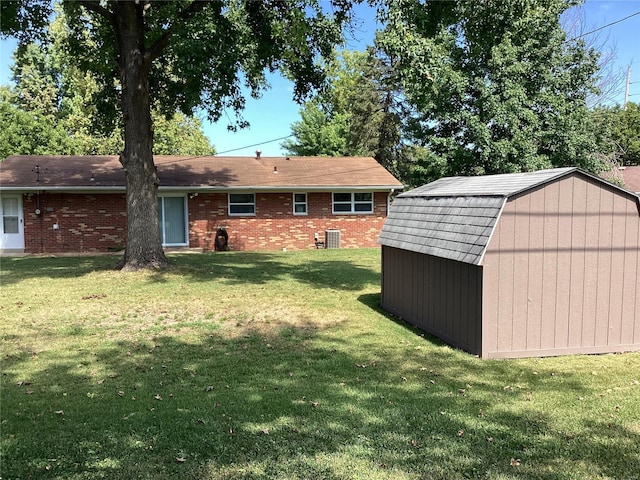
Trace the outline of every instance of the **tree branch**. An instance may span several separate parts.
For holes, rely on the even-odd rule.
[[[99,0],[77,0],[77,4],[84,6],[88,10],[98,14],[107,20],[111,25],[115,26],[115,19],[113,13],[104,7],[100,5]]]
[[[150,47],[145,55],[148,62],[151,62],[160,56],[163,50],[167,47],[171,36],[178,21],[185,21],[191,18],[204,9],[210,2],[209,1],[195,0],[178,15],[178,20],[168,27],[164,32]]]

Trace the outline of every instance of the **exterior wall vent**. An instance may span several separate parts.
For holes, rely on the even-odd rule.
[[[340,230],[331,229],[333,230],[325,230],[325,239],[326,245],[325,243],[327,249],[333,249],[340,248]]]

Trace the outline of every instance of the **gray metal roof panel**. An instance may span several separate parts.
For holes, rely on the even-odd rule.
[[[568,174],[579,169],[575,167],[566,167],[529,172],[466,177],[445,177],[402,194],[398,197],[413,197],[417,196],[428,197],[457,197],[474,196],[478,197],[495,196],[511,196]]]

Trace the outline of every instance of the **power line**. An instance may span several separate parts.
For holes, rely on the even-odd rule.
[[[571,41],[576,40],[583,37],[588,35],[599,31],[626,20],[640,14],[640,10],[636,12],[631,14],[623,18],[602,26],[588,32],[579,35],[570,40]]]
[[[288,135],[283,137],[282,137],[257,143],[236,148],[227,150],[221,152],[217,152],[216,155],[218,155],[232,152],[245,149],[245,148],[249,148],[266,144],[286,139],[295,136],[293,135]]]

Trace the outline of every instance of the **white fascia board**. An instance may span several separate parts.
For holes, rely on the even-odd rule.
[[[501,205],[490,234],[480,256],[477,261],[476,265],[482,266],[483,264],[484,258],[488,248],[493,238],[493,236],[496,230],[502,214],[505,207],[507,203],[508,197],[503,197],[503,201]]]
[[[274,187],[272,186],[236,186],[232,187],[216,186],[159,186],[158,192],[215,192],[246,191],[275,192],[288,192],[295,191],[314,192],[358,191],[393,192],[404,189],[403,187],[393,186],[382,186],[378,185],[372,186],[310,186],[299,185],[295,186]],[[63,193],[126,193],[126,187],[122,186],[97,186],[93,187],[89,186],[53,186],[41,185],[43,186],[7,187],[0,186],[0,192],[5,191],[30,193],[45,192],[49,191]]]
[[[94,187],[88,186],[77,187],[61,186],[13,187],[8,187],[0,186],[0,192],[7,191],[15,192],[34,193],[52,192],[63,193],[126,193],[126,188],[121,186],[111,187],[98,186]]]
[[[294,186],[284,186],[280,187],[268,186],[235,186],[231,187],[211,186],[190,186],[167,187],[159,186],[159,192],[179,191],[186,192],[224,192],[237,191],[284,192],[298,191],[303,192],[314,192],[357,191],[394,192],[398,190],[402,190],[402,187],[394,186],[382,186],[378,185],[374,186],[311,186],[298,185]]]

